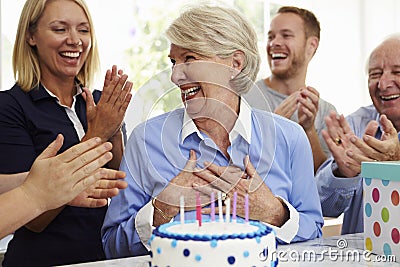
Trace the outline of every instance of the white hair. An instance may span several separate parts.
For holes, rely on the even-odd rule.
[[[244,53],[245,57],[242,70],[231,82],[234,90],[240,95],[247,92],[253,84],[256,78],[259,69],[260,61],[260,57],[258,51],[257,36],[252,26],[248,20],[236,10],[230,7],[217,6],[208,4],[202,4],[197,6],[193,6],[183,12],[170,26],[166,32],[168,39],[174,44],[199,54],[207,57],[218,56],[222,58],[226,58],[233,55],[234,52],[239,50]]]

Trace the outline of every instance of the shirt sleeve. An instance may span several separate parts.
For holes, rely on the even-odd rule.
[[[351,203],[354,196],[355,196],[357,188],[360,183],[361,176],[357,176],[352,178],[343,178],[334,176],[333,171],[337,166],[332,156],[330,158],[321,165],[316,175],[316,179],[318,191],[320,198],[322,210],[324,216],[334,217],[338,216],[347,210]]]
[[[298,231],[299,225],[299,214],[295,208],[287,201],[281,197],[277,196],[278,197],[285,203],[288,208],[289,212],[289,219],[285,224],[280,227],[275,226],[265,223],[263,223],[267,225],[270,227],[275,230],[277,238],[285,243],[290,243],[292,239],[293,240],[296,235]]]
[[[153,231],[155,227],[153,225],[153,219],[154,209],[150,201],[146,205],[139,210],[135,218],[135,227],[137,230],[140,239],[144,247],[149,251],[150,251],[149,241]]]
[[[139,160],[141,151],[135,141],[129,142],[122,160],[120,170],[126,172],[125,180],[128,184],[127,188],[123,190],[116,196],[112,198],[106,214],[101,232],[104,251],[107,258],[115,258],[144,255],[148,254],[148,250],[143,244],[139,233],[136,228],[136,218],[141,208],[150,202],[151,198],[142,188],[143,185],[139,185],[135,179],[139,174],[132,172],[138,169]],[[147,215],[144,215],[144,220],[147,219]]]
[[[312,153],[310,145],[304,132],[300,127],[296,138],[291,145],[289,159],[291,163],[290,166],[290,173],[292,181],[291,190],[289,197],[286,201],[288,207],[291,212],[290,216],[293,221],[287,226],[283,224],[283,229],[288,231],[287,235],[288,239],[282,239],[281,241],[288,243],[288,241],[293,242],[303,241],[313,239],[321,236],[322,234],[323,219],[317,188],[314,177]],[[292,235],[290,231],[294,231],[295,227],[295,223],[298,220],[298,230],[292,240],[288,238]],[[296,213],[298,213],[298,218]]]
[[[36,156],[36,152],[32,140],[32,138],[29,133],[24,113],[19,104],[11,95],[6,92],[0,92],[0,151],[3,151],[0,154],[0,173],[7,174],[29,171],[30,168]]]

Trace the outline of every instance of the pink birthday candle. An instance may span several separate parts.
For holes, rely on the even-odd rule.
[[[249,222],[249,202],[248,195],[246,192],[245,199],[245,221],[246,223]]]
[[[214,192],[211,192],[211,221],[214,222],[215,220],[215,199]]]
[[[237,202],[237,193],[235,190],[233,197],[233,203],[232,218],[233,222],[236,222],[236,210],[237,206],[236,208]]]
[[[203,225],[202,224],[201,209],[200,193],[198,192],[196,192],[196,218],[198,221],[199,226]]]

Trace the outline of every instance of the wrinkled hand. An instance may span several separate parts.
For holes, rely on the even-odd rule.
[[[357,154],[361,155],[364,153],[354,144],[361,142],[357,136],[355,136],[348,123],[345,119],[343,115],[338,115],[335,111],[331,111],[329,115],[325,117],[325,121],[327,129],[322,131],[323,137],[336,162],[338,169],[334,171],[334,175],[338,177],[354,177],[360,173],[360,162],[352,158],[352,156]]]
[[[121,70],[117,71],[117,67],[114,65],[111,70],[107,70],[105,78],[104,85],[101,97],[97,105],[94,102],[93,97],[88,88],[84,88],[84,97],[86,101],[87,112],[88,130],[85,136],[85,139],[94,136],[99,136],[104,141],[109,140],[120,128],[128,106],[132,97],[131,93],[132,87],[132,82],[127,81],[128,76],[124,74]]]
[[[296,110],[297,108],[298,98],[300,93],[298,90],[290,95],[283,101],[281,103],[273,112],[288,119],[290,119]]]
[[[194,174],[200,178],[204,181],[202,185],[195,183],[192,184],[193,188],[204,195],[210,196],[212,192],[216,193],[218,191],[228,194],[231,190],[235,188],[236,186],[242,179],[247,177],[247,174],[240,167],[234,166],[219,166],[213,163],[205,162],[205,168],[203,169],[196,168]]]
[[[314,129],[314,124],[316,116],[318,111],[319,97],[319,92],[313,88],[309,86],[301,89],[299,95],[297,99],[298,103],[298,119],[299,123],[303,128],[307,132]]]
[[[239,183],[239,187],[238,187],[241,192],[247,187],[249,196],[249,215],[250,219],[258,220],[277,226],[281,226],[288,220],[289,216],[288,212],[281,201],[274,195],[264,181],[267,177],[260,178],[260,176],[251,162],[249,156],[245,156],[244,163],[246,167],[246,172],[249,178],[247,179],[242,179]],[[244,210],[239,209],[239,214],[244,215]],[[239,205],[243,208],[245,205]]]
[[[390,120],[384,115],[380,115],[380,123],[382,127],[383,132],[380,140],[376,139],[375,136],[379,126],[376,121],[372,121],[367,125],[365,133],[363,137],[363,142],[358,138],[354,144],[363,154],[353,154],[352,158],[358,162],[359,162],[360,166],[362,161],[396,161],[400,160],[400,143],[399,143],[397,131]]]
[[[184,168],[177,176],[173,178],[160,194],[157,196],[157,207],[162,204],[158,202],[162,202],[167,205],[175,207],[176,214],[179,210],[180,202],[180,196],[184,196],[185,202],[185,209],[194,209],[196,205],[195,191],[192,187],[192,183],[205,184],[205,182],[203,181],[194,174],[197,160],[195,151],[191,150],[190,152],[190,156]]]
[[[249,194],[249,219],[258,220],[278,226],[282,225],[288,220],[288,215],[281,201],[273,195],[270,189],[259,175],[250,161],[249,156],[246,156],[244,160],[245,171],[238,171],[239,168],[235,167],[229,168],[231,166],[225,167],[219,167],[213,164],[209,165],[207,169],[211,172],[200,172],[195,174],[200,176],[207,181],[218,181],[218,189],[221,190],[228,188],[227,185],[234,186],[226,195],[232,200],[234,192],[237,192],[237,201],[236,212],[238,216],[245,217],[245,195]],[[209,188],[205,187],[195,187],[195,189],[201,192],[208,193]],[[206,208],[201,212],[209,214],[211,210],[210,208]],[[226,178],[218,179],[217,175],[225,177]],[[214,172],[214,177],[210,174]],[[226,212],[225,206],[223,211]]]
[[[99,168],[111,160],[112,155],[109,151],[112,149],[112,145],[108,143],[101,144],[100,138],[93,138],[87,141],[77,144],[66,151],[56,156],[57,151],[60,149],[63,143],[63,135],[58,135],[55,141],[50,144],[38,157],[33,164],[25,182],[21,185],[21,189],[25,191],[25,194],[35,202],[37,202],[40,209],[44,211],[57,208],[65,204],[70,201],[97,181],[103,177],[114,176],[120,178],[124,177],[124,173]]]

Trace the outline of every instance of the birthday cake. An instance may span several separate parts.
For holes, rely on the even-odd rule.
[[[221,222],[215,221],[209,222],[203,222],[200,227],[197,221],[186,221],[183,223],[177,221],[161,225],[155,229],[149,242],[151,249],[151,266],[156,267],[164,267],[169,266],[173,267],[202,266],[277,266],[276,247],[277,249],[275,232],[269,227],[261,223],[253,221],[246,222],[239,219],[237,222]]]

